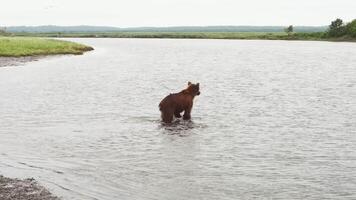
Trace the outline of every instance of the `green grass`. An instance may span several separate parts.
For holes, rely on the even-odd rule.
[[[29,37],[0,37],[0,56],[5,57],[13,57],[28,56],[43,55],[66,54],[83,54],[83,52],[93,50],[93,48],[85,45],[79,44],[73,42],[63,41],[51,39],[35,38]]]

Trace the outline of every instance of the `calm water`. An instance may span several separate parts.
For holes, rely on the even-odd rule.
[[[209,199],[356,199],[356,43],[265,41],[120,39],[74,39],[80,42],[92,45],[96,50],[81,56],[60,56],[29,63],[24,66],[0,68],[0,174],[13,177],[34,177],[56,194],[66,199],[160,199],[164,200]],[[195,99],[191,122],[178,121],[172,126],[162,126],[159,121],[158,104],[163,97],[172,92],[177,92],[184,88],[188,81],[200,82],[202,94]]]

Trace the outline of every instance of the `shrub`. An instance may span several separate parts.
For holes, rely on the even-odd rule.
[[[284,31],[289,35],[291,35],[293,33],[294,29],[293,25],[291,25],[284,29]]]

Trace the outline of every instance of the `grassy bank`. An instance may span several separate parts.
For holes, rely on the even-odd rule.
[[[66,54],[81,54],[87,51],[93,50],[93,48],[85,45],[79,44],[73,42],[63,41],[51,39],[35,38],[31,37],[0,37],[0,57],[11,57],[30,56],[43,55]]]
[[[68,33],[16,33],[15,36],[38,37],[57,37],[66,38],[64,37],[73,38],[164,38],[187,39],[235,39],[258,40],[302,40],[325,41],[356,41],[356,39],[348,37],[332,38],[328,37],[324,32],[304,33],[298,33],[288,34],[284,32],[276,32],[272,33],[264,32],[101,32],[93,33],[78,32],[72,33],[66,32]]]

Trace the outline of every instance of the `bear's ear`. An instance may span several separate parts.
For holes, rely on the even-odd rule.
[[[198,86],[199,86],[199,83],[195,84]]]
[[[189,80],[188,85],[189,86],[192,84]]]

